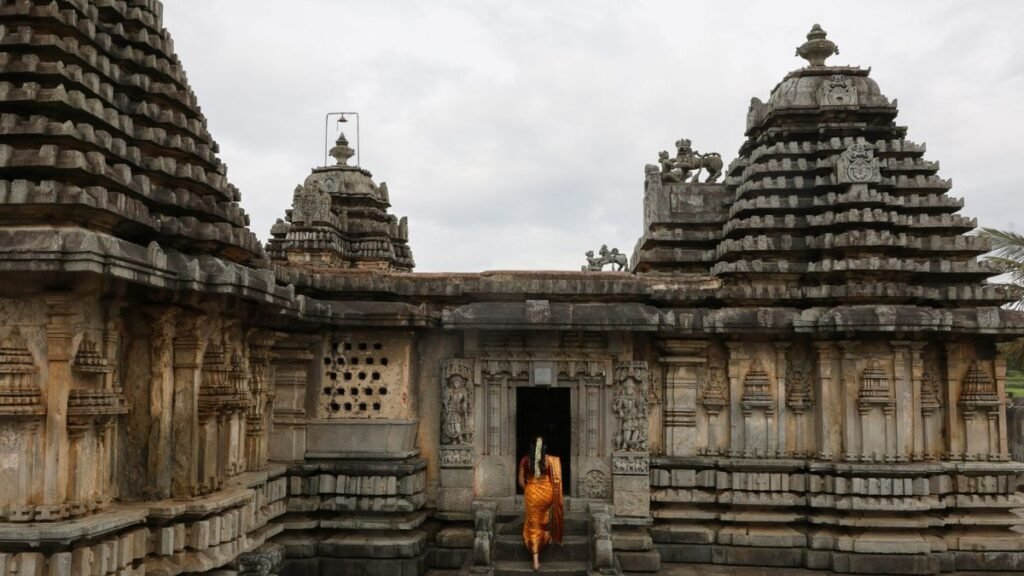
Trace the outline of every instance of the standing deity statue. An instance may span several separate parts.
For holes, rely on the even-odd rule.
[[[454,359],[446,365],[442,401],[443,412],[442,429],[442,444],[451,445],[464,445],[472,443],[472,390],[469,386],[468,379],[472,372],[465,360]]]
[[[639,393],[635,380],[630,376],[623,383],[620,393],[613,402],[613,410],[619,421],[619,430],[615,435],[615,445],[617,451],[647,451],[647,424],[648,409],[646,399]]]

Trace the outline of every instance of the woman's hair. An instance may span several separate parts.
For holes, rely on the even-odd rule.
[[[535,440],[534,444],[528,458],[528,463],[529,473],[535,478],[539,478],[546,470],[545,456],[546,456],[547,447],[542,437],[538,436]]]

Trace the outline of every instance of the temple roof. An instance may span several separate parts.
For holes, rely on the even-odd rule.
[[[170,34],[162,27],[162,7],[158,1],[112,2],[59,1],[47,4],[18,0],[0,5],[0,63],[0,119],[5,137],[0,147],[0,224],[26,226],[42,224],[72,225],[106,233],[142,245],[151,244],[194,254],[213,254],[234,262],[258,265],[265,261],[262,247],[247,227],[249,218],[239,206],[240,192],[226,180],[227,168],[217,156],[218,149],[174,50]]]
[[[390,200],[386,183],[376,184],[370,172],[360,167],[347,164],[355,152],[342,132],[330,152],[337,164],[313,169],[311,174],[294,191],[292,208],[272,227],[268,250],[275,264],[324,271],[340,270],[353,268],[405,272],[411,271],[414,266],[411,249],[408,245],[408,228],[406,219],[389,214]]]
[[[883,94],[866,69],[825,63],[839,49],[816,24],[796,53],[808,60],[808,65],[789,73],[771,92],[767,102],[752,98],[747,118],[746,140],[726,172],[725,185],[680,183],[649,170],[646,203],[655,208],[639,246],[635,266],[639,272],[702,271],[722,279],[722,302],[736,304],[795,303],[799,306],[908,303],[947,306],[951,304],[1002,304],[1014,296],[984,281],[999,271],[977,257],[991,249],[985,238],[964,235],[978,226],[976,220],[958,214],[964,202],[947,194],[953,183],[938,176],[939,163],[925,159],[926,146],[906,140],[906,128],[896,125],[897,105]],[[682,208],[673,214],[666,199]]]

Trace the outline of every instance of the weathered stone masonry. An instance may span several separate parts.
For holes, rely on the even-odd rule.
[[[686,562],[819,568],[838,572],[932,574],[957,570],[1024,571],[1024,545],[1012,509],[1024,505],[1015,488],[1024,466],[1010,460],[1004,365],[995,343],[1024,334],[1024,317],[999,307],[1018,296],[984,281],[996,271],[976,258],[988,249],[948,192],[951,185],[895,122],[897,109],[862,68],[824,64],[836,48],[816,26],[798,51],[810,64],[787,75],[766,101],[751,99],[745,142],[716,184],[721,159],[705,156],[695,165],[686,139],[674,164],[667,152],[644,172],[644,233],[633,255],[632,272],[414,273],[406,221],[389,214],[389,190],[362,167],[347,165],[354,152],[343,135],[331,152],[336,164],[312,170],[264,248],[252,233],[179,63],[155,0],[14,0],[0,5],[0,535],[0,575],[177,574],[222,570],[266,574],[422,574],[432,569],[510,573],[519,550],[514,536],[517,399],[523,389],[564,390],[569,399],[568,538],[559,558],[566,569],[654,572],[664,563]],[[682,168],[709,170],[707,183],[695,183]]]

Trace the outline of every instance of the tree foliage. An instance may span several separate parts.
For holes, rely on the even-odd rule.
[[[980,236],[987,238],[991,241],[993,251],[986,256],[987,261],[997,264],[1013,285],[1024,287],[1024,235],[1009,231],[998,230],[989,228],[982,228],[978,231]],[[1005,355],[1008,369],[1024,371],[1024,339],[1018,339],[1000,345],[1001,350]],[[1008,305],[1016,310],[1024,309],[1024,299]]]

